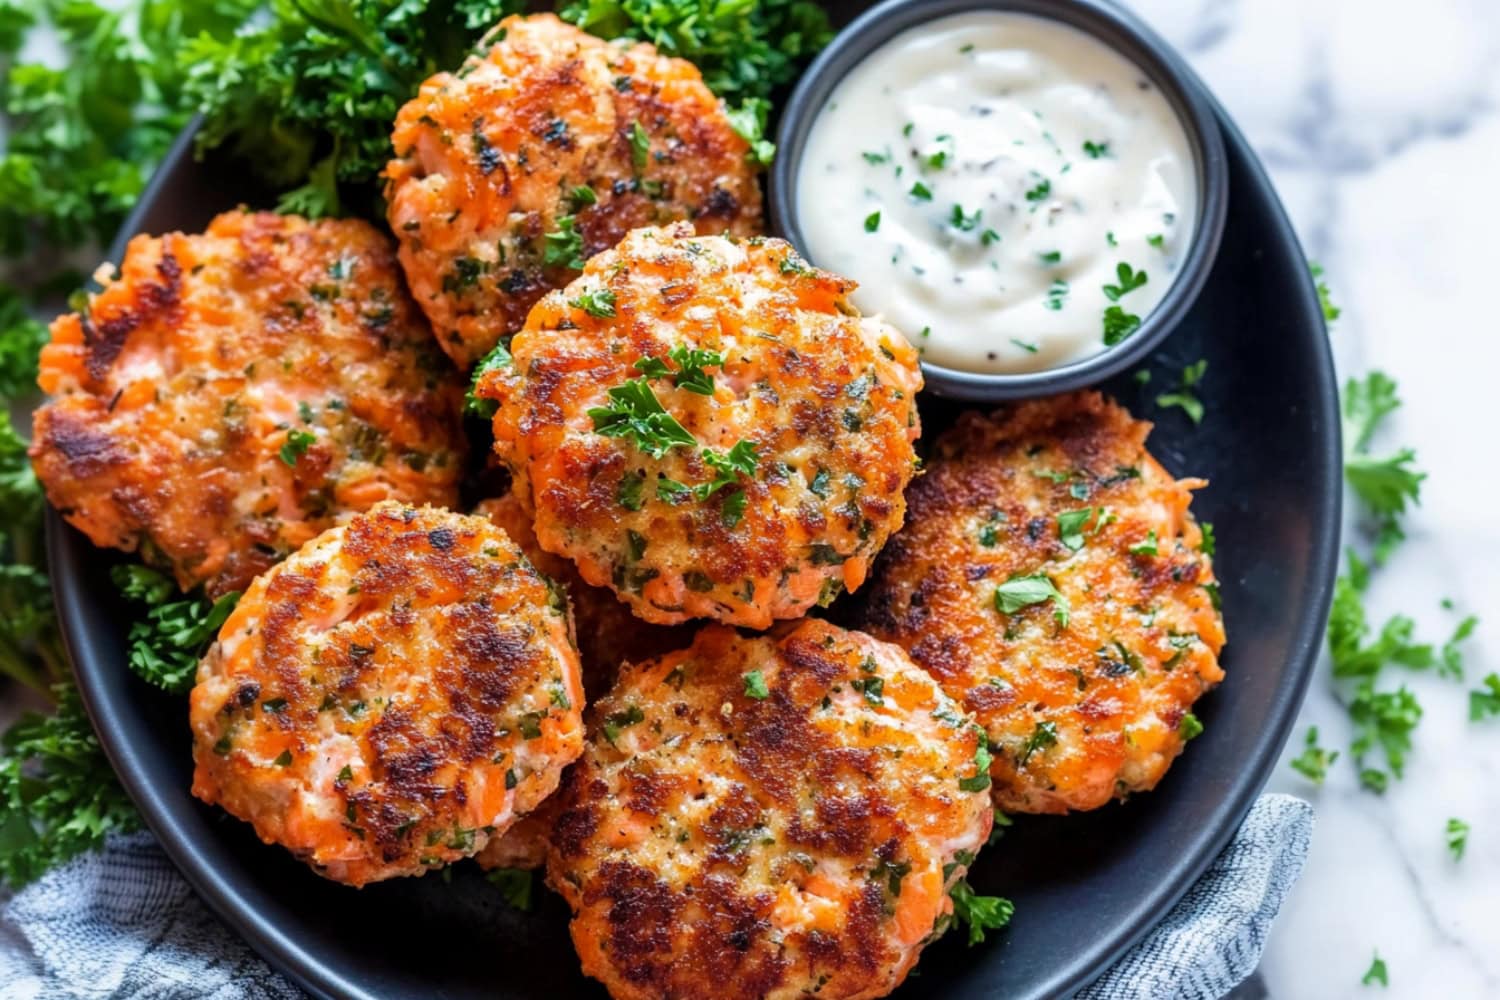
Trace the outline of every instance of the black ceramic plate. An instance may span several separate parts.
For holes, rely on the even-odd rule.
[[[1172,472],[1209,478],[1193,509],[1216,526],[1220,575],[1230,643],[1223,659],[1228,679],[1195,710],[1207,727],[1154,793],[1076,817],[1021,819],[998,846],[984,853],[970,879],[982,891],[1009,895],[1017,905],[1013,926],[972,950],[956,934],[932,947],[898,997],[1058,997],[1086,984],[1161,918],[1231,837],[1269,773],[1292,725],[1316,656],[1335,567],[1340,499],[1336,384],[1319,308],[1299,245],[1272,188],[1244,140],[1220,110],[1233,184],[1222,252],[1206,289],[1183,325],[1151,360],[1150,392],[1125,379],[1108,387],[1136,413],[1158,420],[1149,446]],[[532,915],[509,911],[472,865],[459,865],[448,882],[436,875],[353,890],[322,880],[279,849],[262,845],[246,825],[190,798],[190,739],[185,701],[152,690],[128,671],[122,654],[130,614],[114,597],[104,569],[113,560],[52,515],[48,525],[57,604],[86,705],[117,772],[167,852],[211,906],[271,962],[317,995],[368,998],[601,998],[604,991],[581,976],[567,936],[564,906],[547,892]],[[129,233],[201,229],[213,213],[256,198],[253,188],[228,165],[195,163],[185,138],[172,152],[124,229],[116,260]],[[1207,357],[1206,419],[1195,429],[1177,411],[1155,412],[1150,400],[1181,368]],[[929,438],[952,418],[952,405],[928,399],[922,410]]]

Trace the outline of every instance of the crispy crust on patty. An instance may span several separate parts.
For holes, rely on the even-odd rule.
[[[445,350],[464,368],[486,354],[503,337],[520,328],[530,307],[547,291],[565,284],[577,273],[554,253],[548,260],[549,234],[564,232],[567,218],[581,238],[584,258],[616,244],[631,228],[690,219],[700,232],[747,235],[760,230],[761,197],[745,140],[737,134],[696,68],[684,60],[659,56],[650,44],[608,44],[548,14],[505,18],[488,37],[493,43],[483,56],[471,56],[457,74],[439,73],[399,112],[393,137],[396,156],[387,169],[390,224],[401,240],[401,259],[417,300],[427,312]]]
[[[118,279],[105,278],[83,313],[58,317],[41,356],[39,384],[52,398],[35,412],[31,460],[52,504],[97,545],[135,551],[174,574],[183,590],[202,584],[211,598],[236,589],[345,515],[387,499],[452,505],[466,450],[459,419],[461,385],[405,291],[390,242],[367,223],[232,212],[217,217],[202,235],[138,236],[130,242]]]
[[[751,638],[719,625],[704,627],[690,649],[626,668],[616,689],[593,708],[594,730],[584,755],[569,775],[548,861],[548,879],[575,911],[571,932],[586,973],[603,981],[617,1000],[716,996],[728,1000],[802,997],[859,998],[884,996],[901,982],[951,906],[947,892],[989,833],[991,813],[987,794],[960,786],[976,777],[977,729],[898,648],[817,620],[806,620]]]
[[[860,318],[846,298],[854,283],[809,266],[781,239],[698,237],[681,224],[669,230],[638,229],[616,248],[592,259],[581,278],[538,303],[510,346],[512,360],[483,372],[475,391],[499,404],[494,417],[496,453],[512,468],[517,495],[535,509],[535,532],[542,547],[572,559],[587,582],[612,588],[639,616],[665,625],[700,616],[759,629],[861,585],[873,556],[903,521],[903,490],[915,470],[913,443],[919,432],[915,396],[921,385],[916,353],[898,331],[877,320]],[[622,405],[609,393],[643,389],[693,440],[672,445],[655,458],[635,437],[599,434],[599,410]],[[670,355],[687,349],[719,352],[724,362],[702,367],[714,385],[705,393],[678,385],[681,367]],[[754,475],[737,471],[722,480],[708,453],[722,461],[738,446],[755,448]]]
[[[904,648],[985,726],[995,755],[991,770],[996,804],[1007,811],[1056,813],[1098,807],[1111,799],[1154,787],[1184,745],[1183,720],[1196,700],[1224,676],[1216,659],[1225,642],[1211,560],[1202,549],[1202,531],[1187,509],[1200,480],[1174,480],[1144,448],[1150,427],[1095,392],[1081,392],[1013,405],[987,417],[970,411],[936,442],[926,473],[908,490],[910,526],[884,550],[855,624]],[[1005,612],[997,606],[997,589],[1009,583],[1012,594],[1027,597],[1015,579],[1049,580],[1067,601],[1066,627],[1057,600],[1046,599]]]
[[[517,544],[540,572],[565,587],[574,619],[585,688],[590,700],[607,692],[612,685],[622,662],[638,662],[690,644],[694,633],[689,627],[663,627],[640,620],[609,589],[591,586],[582,580],[572,562],[539,547],[532,526],[532,517],[514,493],[481,502],[472,513],[489,518]]]
[[[503,533],[483,519],[387,502],[324,534],[256,580],[240,601],[202,662],[190,702],[196,766],[192,792],[253,824],[262,840],[283,845],[328,878],[354,885],[424,871],[473,854],[550,794],[583,745],[582,688],[564,600]]]

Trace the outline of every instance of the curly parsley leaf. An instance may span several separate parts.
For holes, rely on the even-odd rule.
[[[1323,280],[1324,270],[1321,265],[1315,262],[1309,262],[1310,271],[1315,281],[1318,298],[1326,323],[1330,325],[1341,317],[1341,309],[1333,303],[1328,284]]]
[[[12,540],[12,558],[18,562],[29,562],[35,535],[39,527],[43,496],[27,454],[27,445],[16,432],[8,414],[0,411],[0,517]]]
[[[157,571],[139,565],[119,565],[111,569],[111,580],[125,597],[150,608],[145,617],[132,625],[128,638],[129,645],[127,660],[132,670],[148,682],[171,693],[186,693],[192,686],[200,659],[235,606],[239,593],[229,593],[212,602],[197,596],[168,601],[177,591],[172,581]]]
[[[949,892],[953,905],[954,922],[967,926],[967,943],[971,947],[984,941],[987,932],[1004,928],[1010,921],[1014,912],[1014,905],[1006,898],[995,896],[983,896],[976,893],[965,877],[957,881]]]
[[[658,460],[674,447],[694,447],[697,440],[670,414],[665,411],[645,378],[636,378],[608,390],[609,406],[590,408],[587,412],[593,423],[595,432],[608,437],[623,437],[632,441],[638,449]]]
[[[1356,727],[1357,734],[1351,745],[1351,750],[1361,771],[1361,782],[1374,790],[1384,790],[1384,776],[1373,780],[1367,776],[1369,772],[1380,774],[1378,770],[1364,767],[1364,757],[1378,748],[1382,751],[1391,774],[1399,779],[1403,776],[1405,760],[1412,747],[1411,735],[1419,723],[1423,713],[1415,695],[1403,685],[1394,691],[1377,692],[1371,680],[1360,682],[1348,707],[1349,716]]]
[[[0,399],[15,399],[34,391],[39,352],[48,339],[48,327],[29,315],[26,303],[17,291],[0,282]]]
[[[560,17],[604,38],[625,37],[650,42],[666,54],[688,58],[698,67],[711,90],[728,103],[738,103],[747,98],[769,98],[774,89],[791,81],[799,70],[833,35],[823,6],[810,0],[762,0],[752,3],[741,0],[573,0],[560,8]]]
[[[577,229],[577,218],[573,215],[562,215],[554,220],[554,229],[544,234],[544,265],[549,266],[558,266],[579,271],[584,267],[585,259],[583,235]]]
[[[69,683],[55,686],[56,711],[51,715],[26,714],[0,737],[0,880],[14,888],[34,880],[49,868],[101,845],[109,833],[134,831],[139,825],[138,815],[116,780],[85,713],[76,688]]]
[[[1369,454],[1371,441],[1380,424],[1400,406],[1396,383],[1381,371],[1372,371],[1363,380],[1351,379],[1345,384],[1342,403],[1345,446],[1345,478],[1362,505],[1373,527],[1375,539],[1374,560],[1379,566],[1405,537],[1401,522],[1407,511],[1407,503],[1420,503],[1420,486],[1426,475],[1413,467],[1416,457],[1414,449],[1404,448],[1382,457]]]
[[[759,167],[769,166],[774,159],[776,148],[774,143],[765,138],[765,128],[770,106],[770,101],[757,97],[749,97],[736,107],[726,107],[725,112],[732,129],[749,144],[746,160]]]

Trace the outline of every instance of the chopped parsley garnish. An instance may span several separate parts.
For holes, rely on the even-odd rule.
[[[1492,672],[1482,679],[1483,688],[1469,691],[1469,718],[1471,722],[1477,722],[1487,717],[1500,716],[1500,673]]]
[[[497,868],[486,873],[486,879],[500,890],[502,899],[512,908],[528,913],[532,906],[534,875],[532,871],[523,869]]]
[[[570,201],[575,211],[589,205],[597,204],[597,194],[591,186],[585,185],[578,185],[573,187],[570,193]]]
[[[1058,741],[1058,733],[1055,722],[1050,721],[1044,721],[1037,724],[1033,732],[1024,745],[1018,761],[1018,766],[1024,767],[1035,752],[1055,746]]]
[[[657,499],[674,505],[684,503],[693,498],[693,490],[686,485],[665,476],[658,478],[656,490]]]
[[[1163,408],[1179,407],[1195,425],[1201,423],[1204,415],[1204,406],[1194,391],[1201,381],[1206,370],[1207,362],[1205,358],[1183,368],[1178,385],[1172,392],[1160,394],[1156,398],[1156,406]]]
[[[1044,304],[1046,308],[1052,311],[1058,311],[1063,308],[1069,289],[1069,283],[1063,280],[1054,280],[1049,287],[1046,300]]]
[[[746,697],[756,700],[764,700],[769,697],[769,690],[761,670],[754,670],[743,675],[743,691]]]
[[[881,212],[877,210],[866,217],[863,224],[864,230],[868,233],[873,233],[877,232],[880,226],[881,218]]]
[[[1202,521],[1200,525],[1201,536],[1199,546],[1199,551],[1211,558],[1216,554],[1214,526],[1212,522]]]
[[[996,588],[994,599],[997,610],[1005,614],[1013,614],[1025,607],[1049,601],[1053,602],[1055,617],[1060,627],[1068,626],[1070,609],[1067,597],[1057,590],[1050,578],[1043,573],[1025,576],[1014,576]]]
[[[982,792],[990,787],[991,779],[989,771],[993,758],[989,748],[987,735],[981,727],[975,726],[974,730],[977,736],[977,745],[974,757],[975,773],[972,777],[960,779],[958,783],[961,790],[968,792]]]
[[[1096,143],[1092,141],[1085,141],[1082,147],[1085,154],[1092,159],[1098,159],[1110,155],[1109,142]]]
[[[738,107],[725,104],[725,113],[733,130],[750,145],[746,158],[752,164],[762,167],[767,166],[774,160],[776,144],[765,138],[765,127],[770,108],[770,102],[764,98],[752,97],[744,100]]]
[[[585,291],[576,298],[569,300],[569,305],[582,310],[591,316],[598,318],[612,318],[616,316],[615,304],[616,298],[615,292],[605,289],[590,291]]]
[[[722,454],[706,448],[702,454],[703,461],[716,472],[715,480],[694,488],[699,500],[704,500],[722,488],[733,485],[737,482],[740,475],[750,478],[754,477],[758,462],[758,457],[755,444],[747,440],[740,440],[726,453]]]
[[[288,430],[285,442],[279,450],[279,459],[288,466],[295,467],[299,458],[305,454],[310,446],[316,441],[316,437],[313,433],[297,429]]]
[[[583,236],[576,229],[576,216],[570,214],[557,217],[555,221],[555,229],[544,234],[544,264],[548,266],[560,266],[571,269],[578,270],[584,267],[584,253]]]
[[[1362,978],[1361,983],[1366,986],[1378,983],[1385,988],[1389,986],[1387,965],[1384,960],[1380,958],[1377,951],[1368,970]]]
[[[495,400],[483,398],[476,395],[476,389],[485,374],[498,369],[510,367],[513,363],[513,356],[509,353],[507,340],[501,340],[480,362],[476,367],[471,378],[470,386],[466,393],[464,407],[465,413],[484,419],[492,419],[499,405]]]
[[[1084,526],[1094,515],[1094,509],[1089,507],[1078,510],[1060,513],[1057,517],[1059,536],[1062,545],[1071,552],[1079,552],[1085,544],[1083,532]]]
[[[1328,770],[1339,758],[1339,751],[1329,751],[1319,745],[1318,728],[1312,725],[1306,733],[1303,752],[1290,761],[1290,766],[1316,785],[1321,786],[1325,781]]]
[[[1002,897],[977,895],[965,878],[960,880],[948,891],[953,903],[953,917],[956,923],[968,926],[967,941],[969,946],[984,942],[986,931],[999,930],[1008,924],[1014,912],[1013,903]]]
[[[621,478],[617,492],[617,501],[621,506],[630,511],[639,511],[643,504],[643,492],[645,480],[645,474],[637,470],[627,471]]]
[[[630,138],[633,165],[637,173],[641,172],[648,164],[650,148],[650,136],[638,120],[632,123]]]
[[[1050,180],[1044,178],[1034,186],[1026,191],[1024,196],[1026,201],[1030,202],[1034,205],[1038,204],[1046,199],[1051,194],[1051,185]]]
[[[985,229],[981,235],[981,246],[988,247],[1001,241],[1001,237],[999,233],[992,229]]]
[[[1043,264],[1050,265],[1060,263],[1061,259],[1061,252],[1055,250],[1038,254],[1038,258]]]
[[[868,703],[874,706],[883,706],[883,678],[876,676],[874,677],[859,678],[850,682],[853,689],[861,692]]]
[[[920,182],[915,182],[909,192],[909,195],[914,199],[922,201],[931,201],[933,196],[931,190],[924,184]]]
[[[861,154],[864,160],[871,165],[878,165],[883,164],[889,161],[890,157],[888,153],[879,153],[866,151]]]
[[[645,378],[636,378],[608,390],[610,406],[589,408],[588,415],[594,423],[594,432],[609,437],[623,437],[632,440],[638,449],[654,458],[661,458],[674,447],[694,447],[697,440],[672,416],[664,410]]]
[[[726,360],[720,352],[696,348],[689,348],[683,344],[677,344],[669,350],[667,357],[676,367],[675,371],[667,366],[660,358],[648,357],[639,359],[633,366],[651,378],[670,378],[676,387],[704,396],[712,396],[714,391],[713,377],[705,371],[706,367],[722,367]]]
[[[1156,533],[1153,529],[1148,531],[1146,539],[1128,548],[1128,552],[1133,555],[1154,556],[1159,555],[1159,545]]]
[[[1118,305],[1111,305],[1105,309],[1103,316],[1103,341],[1106,346],[1115,346],[1141,327],[1142,322],[1139,316],[1128,312]]]
[[[1146,240],[1149,245],[1156,249],[1165,251],[1165,239],[1164,234],[1158,234],[1149,235]]]
[[[617,740],[622,730],[644,721],[644,714],[641,708],[637,705],[632,704],[624,710],[612,713],[606,716],[602,726],[602,730],[608,742],[613,746],[617,745]]]
[[[293,756],[290,750],[284,749],[272,762],[274,766],[281,767],[287,767],[291,765],[293,761]]]
[[[1465,852],[1468,837],[1471,828],[1467,822],[1457,818],[1449,818],[1446,824],[1445,830],[1447,846],[1455,861],[1461,860]]]
[[[1037,345],[1020,340],[1016,338],[1010,338],[1010,343],[1029,353],[1039,353],[1039,348]]]
[[[1111,302],[1116,302],[1125,295],[1146,285],[1148,281],[1147,272],[1134,270],[1128,262],[1117,262],[1116,275],[1119,284],[1107,284],[1102,287],[1105,295]]]
[[[1181,719],[1178,728],[1178,734],[1185,742],[1190,741],[1200,735],[1204,730],[1203,724],[1192,712],[1188,712]]]
[[[978,226],[982,213],[982,209],[977,209],[971,214],[966,214],[960,204],[953,204],[950,216],[950,224],[958,230],[966,232],[972,231]]]
[[[1383,751],[1387,767],[1396,778],[1402,778],[1406,756],[1411,749],[1411,734],[1419,723],[1423,713],[1415,695],[1403,685],[1394,691],[1377,692],[1371,679],[1360,683],[1348,708],[1351,721],[1355,724],[1357,734],[1350,747],[1360,769],[1362,784],[1375,790],[1384,790],[1385,774],[1373,768],[1365,768],[1363,761],[1365,755],[1377,748]],[[1368,777],[1373,773],[1379,778]]]

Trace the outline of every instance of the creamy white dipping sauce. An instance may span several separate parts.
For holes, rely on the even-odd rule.
[[[1193,157],[1182,125],[1166,99],[1136,66],[1092,36],[1060,23],[1021,14],[981,11],[939,19],[900,34],[867,57],[842,80],[815,120],[798,170],[797,213],[810,260],[860,282],[853,301],[867,314],[880,314],[908,335],[932,364],[986,374],[1037,371],[1090,357],[1130,334],[1167,293],[1194,231],[1197,197]]]

